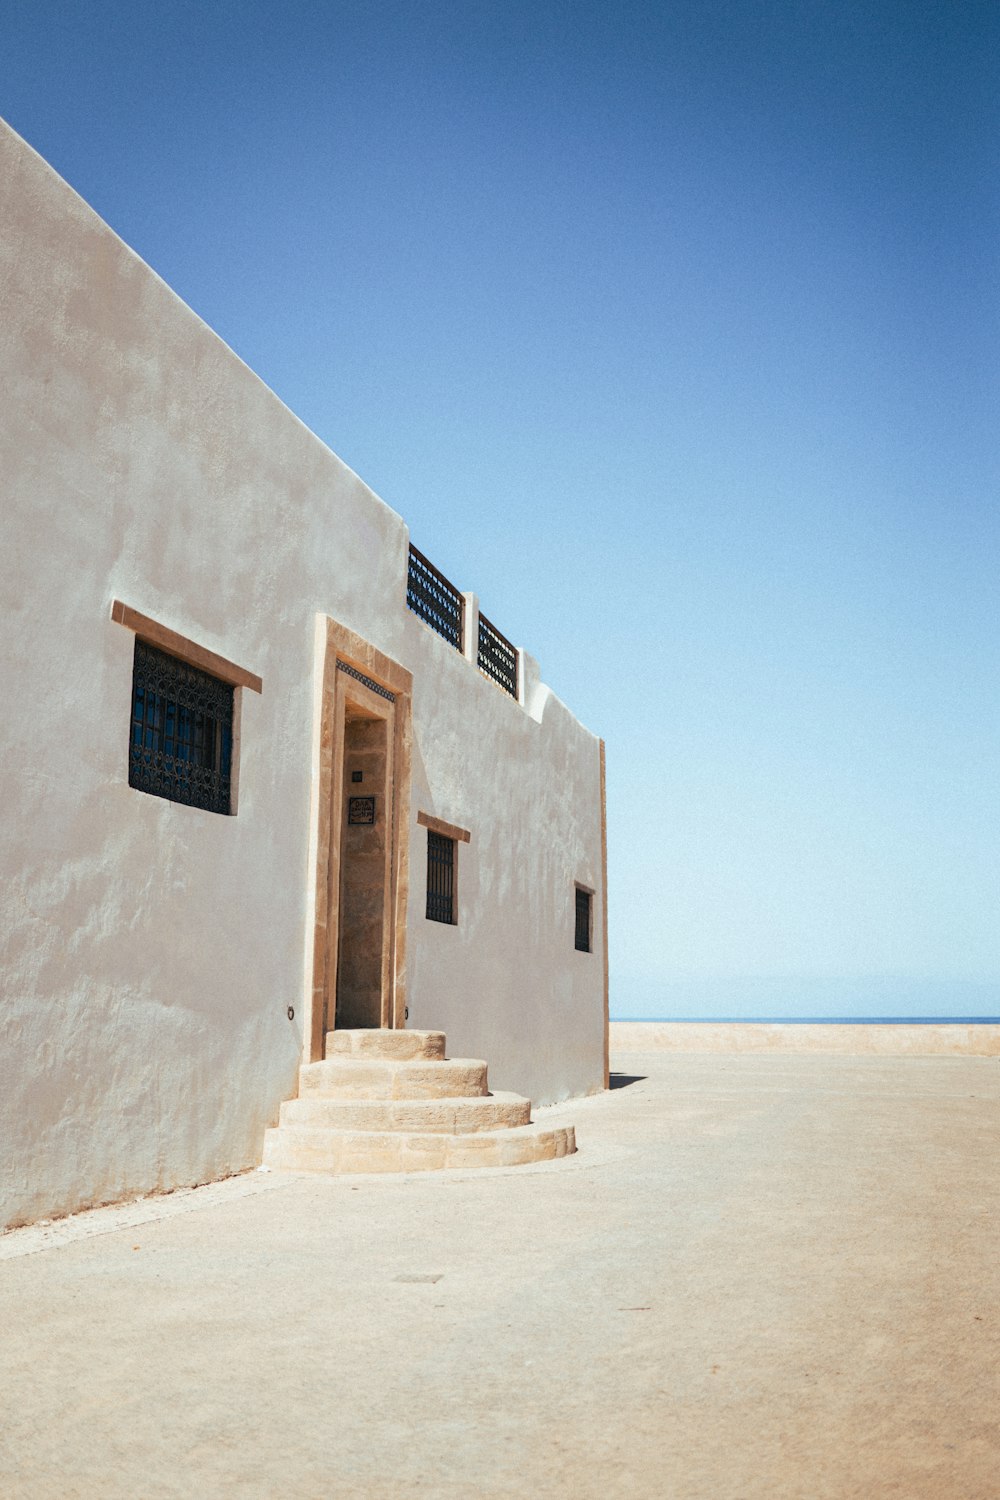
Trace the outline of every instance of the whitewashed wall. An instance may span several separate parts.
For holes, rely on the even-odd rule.
[[[601,888],[598,743],[544,687],[523,710],[404,608],[408,535],[403,522],[339,461],[14,133],[0,123],[0,680],[4,709],[0,833],[0,1227],[136,1193],[212,1179],[258,1161],[263,1130],[296,1087],[306,944],[315,616],[328,613],[414,672],[413,820],[420,808],[471,829],[472,843],[460,847],[460,923],[452,929],[424,920],[424,830],[412,827],[408,967],[410,1025],[447,1029],[451,1052],[488,1057],[493,1082],[545,1101],[601,1087],[604,990],[598,921],[593,955],[573,952],[573,880]],[[263,677],[263,695],[243,691],[238,817],[213,816],[135,792],[126,783],[133,635],[108,618],[115,597]]]
[[[528,704],[538,719],[480,674],[408,611],[404,624],[404,661],[426,663],[414,669],[413,804],[471,832],[470,843],[457,845],[457,924],[452,927],[424,920],[426,832],[418,827],[412,836],[408,967],[411,1026],[445,1029],[451,1053],[488,1059],[491,1084],[547,1102],[602,1087],[604,1022],[599,896],[595,896],[595,948],[589,955],[574,951],[575,881],[601,892],[599,747],[555,696],[542,687]]]

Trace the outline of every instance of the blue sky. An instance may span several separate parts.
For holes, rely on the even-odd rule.
[[[608,744],[613,1007],[616,1014],[999,1014],[997,450],[1000,11],[992,4],[847,3],[412,3],[0,0],[0,112],[334,450],[409,522],[415,543],[541,663],[544,678]]]

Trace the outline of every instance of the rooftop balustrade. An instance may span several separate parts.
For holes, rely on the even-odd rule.
[[[447,578],[434,567],[412,544],[409,550],[407,589],[407,605],[426,623],[459,651],[463,651],[464,600],[462,595]]]
[[[519,699],[519,654],[517,649],[478,609],[473,595],[463,595],[412,543],[409,552],[406,601],[409,608],[426,624],[477,666],[482,674],[515,699]]]
[[[518,695],[518,654],[516,648],[480,611],[478,634],[477,662],[480,672],[517,699]]]

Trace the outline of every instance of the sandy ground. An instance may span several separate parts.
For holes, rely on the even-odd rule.
[[[265,1173],[13,1233],[0,1240],[0,1492],[2,1500],[329,1497],[656,1497],[665,1500],[925,1500],[996,1500],[1000,1493],[1000,1185],[1000,1063],[996,1058],[669,1054],[616,1054],[613,1092],[540,1113],[576,1121],[579,1155],[535,1168],[325,1180]]]

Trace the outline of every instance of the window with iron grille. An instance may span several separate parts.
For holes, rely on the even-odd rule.
[[[518,698],[518,667],[517,650],[480,612],[479,623],[477,663],[481,672],[514,697]]]
[[[575,946],[576,950],[589,953],[591,949],[591,935],[592,893],[578,886],[575,892],[576,899],[575,910]]]
[[[129,756],[129,785],[150,794],[216,813],[231,813],[232,754],[234,702],[233,686],[192,665],[135,638],[133,696]]]
[[[463,648],[464,602],[460,592],[412,545],[409,551],[407,587],[407,605],[427,624],[461,652]]]
[[[454,925],[455,921],[454,897],[455,893],[455,841],[428,828],[427,861],[427,896],[426,915],[427,919]]]

